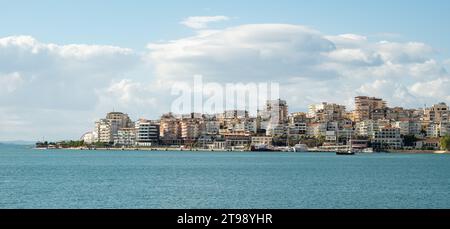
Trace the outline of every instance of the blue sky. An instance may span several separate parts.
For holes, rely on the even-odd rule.
[[[95,43],[110,44],[134,48],[142,48],[150,41],[173,39],[190,34],[192,31],[180,25],[179,21],[186,17],[197,15],[226,15],[234,19],[226,23],[230,25],[253,23],[289,23],[307,25],[328,34],[353,33],[376,37],[386,33],[397,35],[396,39],[419,41],[430,44],[447,54],[450,50],[450,30],[446,29],[450,20],[450,2],[441,0],[430,1],[422,0],[321,0],[310,1],[290,0],[250,0],[246,1],[236,0],[199,0],[183,1],[179,0],[149,1],[133,0],[129,1],[119,0],[45,0],[33,1],[25,0],[5,1],[1,0],[0,36],[5,36],[27,34],[46,42],[65,43]]]
[[[49,140],[76,139],[93,128],[93,123],[113,109],[128,113],[135,120],[141,117],[155,119],[165,112],[170,111],[170,105],[176,98],[170,92],[175,82],[192,83],[193,75],[202,75],[205,81],[223,84],[241,82],[245,83],[278,82],[281,88],[281,97],[287,99],[291,112],[306,111],[309,104],[327,101],[342,104],[352,110],[354,95],[382,96],[392,106],[415,108],[440,102],[450,103],[450,31],[447,26],[450,21],[450,1],[372,0],[316,0],[312,1],[210,0],[121,1],[117,0],[13,0],[8,1],[0,0],[0,140],[39,140],[45,137]]]

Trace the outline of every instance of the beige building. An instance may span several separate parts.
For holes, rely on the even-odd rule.
[[[161,140],[163,144],[180,144],[181,134],[181,126],[180,119],[176,118],[172,113],[167,113],[169,114],[165,114],[161,117],[160,124],[160,140]]]
[[[374,114],[379,115],[381,111],[385,109],[386,107],[386,102],[379,98],[363,96],[359,96],[355,98],[355,103],[354,120],[352,121],[358,122],[374,118]],[[378,116],[377,119],[379,119]]]
[[[430,108],[425,109],[424,114],[424,121],[429,122],[439,123],[442,122],[448,122],[449,120],[449,116],[450,114],[448,105],[447,105],[444,103],[440,103],[434,105]]]
[[[201,120],[199,119],[194,119],[188,118],[190,119],[185,119],[181,120],[180,124],[181,126],[181,137],[185,143],[189,143],[193,142],[200,137],[201,133]]]
[[[336,121],[344,119],[346,114],[346,107],[342,105],[334,104],[323,102],[324,103],[314,105],[310,105],[309,108],[308,116],[318,122],[323,122]]]

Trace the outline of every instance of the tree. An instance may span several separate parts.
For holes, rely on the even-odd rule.
[[[416,141],[419,140],[414,136],[416,135],[407,135],[403,136],[404,147],[405,146],[414,146]]]
[[[445,150],[450,150],[450,135],[447,135],[443,137],[440,140],[440,144],[442,149]]]

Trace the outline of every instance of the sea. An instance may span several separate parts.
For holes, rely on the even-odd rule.
[[[399,209],[419,208],[424,209],[450,209],[450,154],[393,154],[383,153],[361,154],[353,156],[339,156],[328,153],[264,152],[210,152],[168,151],[118,151],[36,150],[29,146],[0,145],[0,209],[7,209],[218,209]]]

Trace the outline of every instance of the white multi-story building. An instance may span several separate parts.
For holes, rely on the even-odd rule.
[[[159,135],[160,127],[158,123],[149,120],[141,119],[135,123],[136,135],[136,144],[139,146],[150,146],[155,145],[159,143]]]
[[[397,149],[402,147],[403,142],[401,137],[400,130],[399,128],[391,127],[383,127],[378,131],[374,132],[372,138],[372,143],[376,145],[377,147],[382,148],[386,148]]]
[[[93,131],[98,133],[98,142],[105,143],[112,143],[114,140],[113,135],[112,126],[109,120],[107,119],[101,119],[95,123],[95,131]]]
[[[409,121],[395,121],[397,122],[393,123],[393,126],[400,129],[401,136],[402,135],[416,135],[416,136],[420,135],[421,129],[421,125],[419,122],[413,121]]]
[[[136,142],[136,129],[134,128],[123,128],[119,129],[117,134],[114,139],[114,144],[118,146],[134,146]]]
[[[440,135],[440,124],[435,123],[431,123],[431,125],[430,123],[426,129],[427,135],[427,137],[439,137]]]
[[[440,123],[433,123],[429,124],[426,130],[427,134],[427,137],[435,138],[442,137],[448,135],[450,135],[450,122],[442,122]]]
[[[355,127],[355,131],[357,135],[362,136],[372,136],[375,132],[379,130],[379,126],[377,121],[366,119],[368,120],[361,121],[356,123]]]
[[[361,121],[356,123],[355,128],[355,134],[359,136],[361,136],[368,137],[373,136],[374,133],[385,127],[391,126],[390,125],[390,121],[388,120],[383,119],[377,120],[365,119],[367,120]]]

